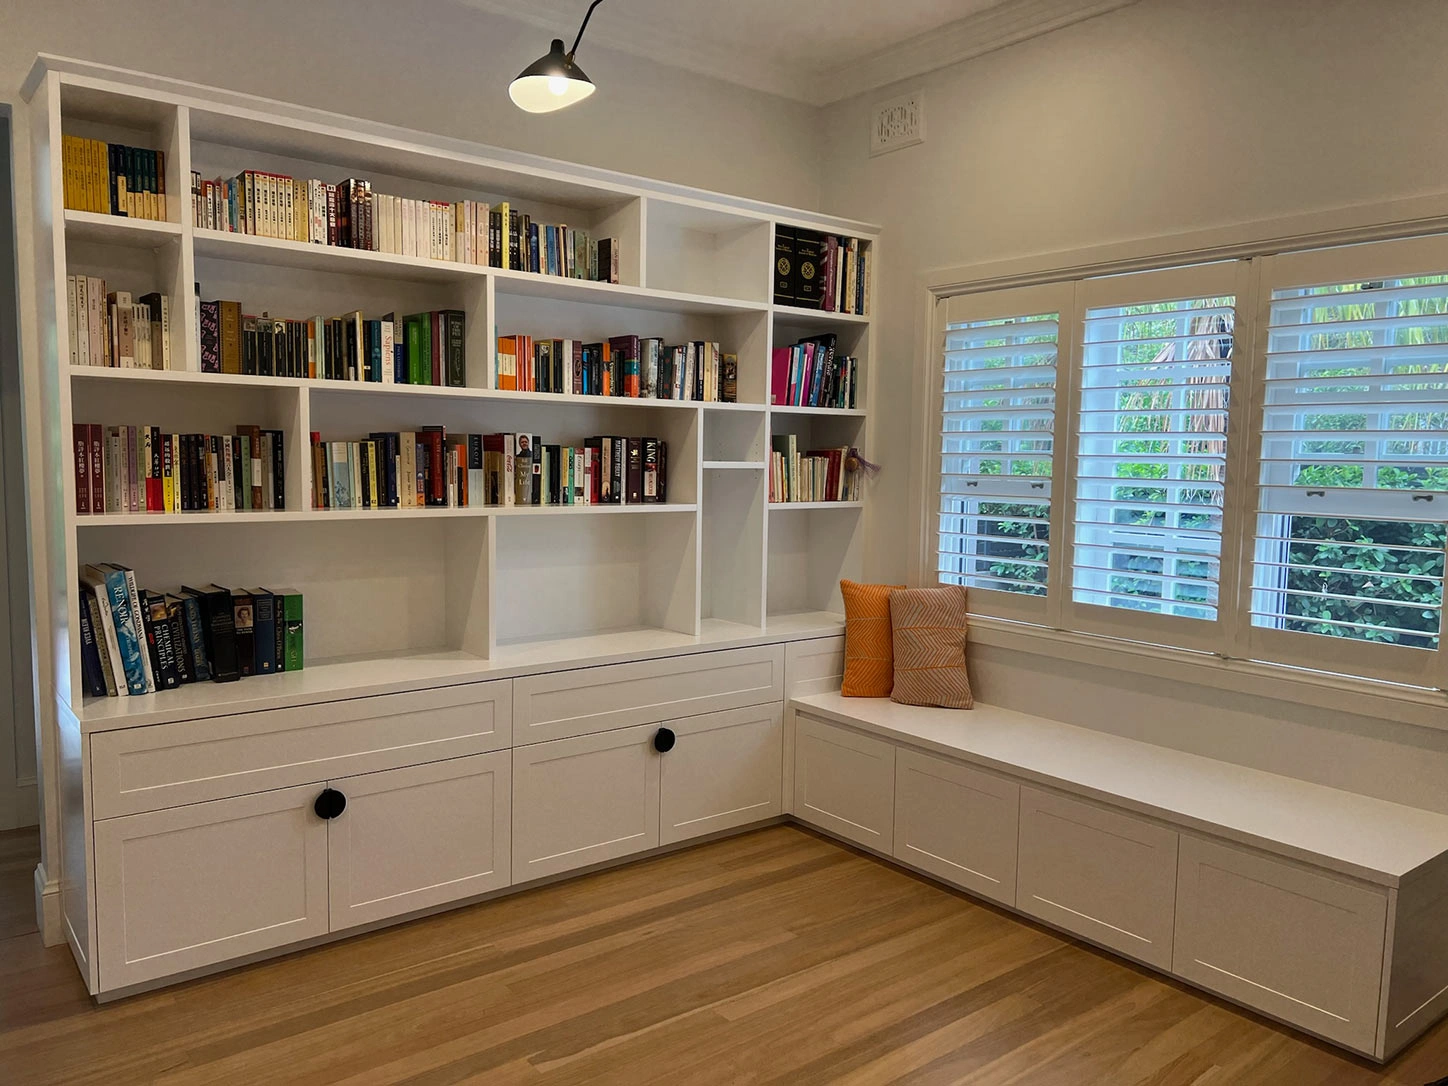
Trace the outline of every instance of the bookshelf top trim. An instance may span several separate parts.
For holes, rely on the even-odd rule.
[[[563,196],[562,203],[592,200],[596,204],[642,197],[764,221],[774,221],[874,240],[881,230],[877,225],[501,148],[90,61],[40,53],[22,87],[22,96],[28,103],[48,76],[54,75],[62,87],[80,95],[126,95],[147,102],[186,107],[192,111],[192,139],[282,152],[346,146],[350,158],[389,173],[404,161],[413,165],[400,171],[407,176],[438,173],[477,185],[499,187],[524,195]]]
[[[309,662],[303,670],[225,684],[197,683],[159,694],[111,698],[85,698],[79,707],[72,707],[86,734],[112,730],[404,692],[691,653],[838,636],[844,632],[844,616],[825,611],[769,617],[764,628],[705,618],[698,637],[659,629],[604,631],[584,636],[499,645],[490,660],[453,650]]]

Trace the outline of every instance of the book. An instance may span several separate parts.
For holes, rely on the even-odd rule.
[[[103,571],[88,565],[81,570],[80,583],[86,590],[91,613],[92,626],[96,631],[98,649],[102,655],[102,668],[107,677],[107,692],[111,697],[123,690],[129,693],[129,685],[124,670],[124,662],[119,650],[119,643],[110,602],[110,591]]]
[[[279,615],[278,624],[281,631],[282,655],[278,658],[281,663],[281,669],[289,672],[303,670],[305,661],[304,642],[303,595],[292,587],[274,590],[274,598],[279,601]]]
[[[197,598],[203,624],[205,650],[212,680],[216,682],[231,682],[241,677],[235,631],[235,608],[229,589],[213,584],[200,589],[183,586],[182,592]]]
[[[102,647],[98,644],[92,612],[93,597],[83,589],[79,609],[79,616],[82,676],[86,693],[93,697],[103,697],[108,695],[108,687],[102,665],[101,656]]]
[[[169,615],[164,596],[147,590],[141,593],[146,640],[153,670],[155,686],[158,691],[177,688],[181,683],[176,658],[176,647],[173,643]]]
[[[206,631],[199,596],[184,589],[178,597],[168,597],[168,603],[173,599],[180,605],[184,640],[184,649],[194,681],[208,681],[212,676],[205,643]]]
[[[774,275],[773,300],[775,304],[793,305],[795,301],[795,247],[794,228],[779,223],[775,229]]]
[[[252,673],[260,675],[274,673],[277,668],[276,641],[276,621],[274,597],[268,589],[256,588],[247,591],[243,596],[251,598],[253,613],[252,629],[253,653]],[[237,629],[241,632],[241,622]]]
[[[111,626],[107,636],[115,639],[116,657],[125,680],[126,691],[132,695],[143,695],[149,692],[146,670],[144,632],[137,622],[138,616],[132,608],[131,599],[124,572],[114,568],[87,565],[82,574],[83,580],[92,587],[100,585],[105,594],[105,607],[110,617]]]
[[[255,601],[247,591],[232,591],[231,598],[237,669],[242,677],[255,674]]]

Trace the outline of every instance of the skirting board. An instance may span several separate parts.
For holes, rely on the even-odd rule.
[[[44,864],[37,864],[33,879],[36,914],[43,944],[48,947],[59,945],[66,942],[59,882],[47,879]]]

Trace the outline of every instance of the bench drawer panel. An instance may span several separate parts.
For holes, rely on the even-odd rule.
[[[784,653],[781,645],[767,645],[738,649],[690,654],[624,664],[608,665],[522,677],[514,681],[517,730],[515,745],[526,745],[750,705],[782,701]]]
[[[889,856],[893,840],[895,761],[896,748],[891,744],[797,712],[796,719],[795,786],[795,814],[805,822]]]
[[[786,698],[802,697],[813,694],[837,691],[841,688],[844,666],[844,638],[843,635],[788,643],[786,647],[785,664]]]
[[[511,682],[503,680],[124,730],[99,733],[91,738],[94,818],[101,819],[503,749],[511,743]]]
[[[1020,810],[1017,907],[1027,913],[1121,953],[1165,970],[1171,969],[1178,833],[1115,810],[1022,786]]]
[[[1173,972],[1186,980],[1359,1051],[1372,1055],[1376,1037],[1387,911],[1386,892],[1292,864],[1190,836],[1181,837]]]
[[[893,857],[960,887],[1009,906],[1015,903],[1020,784],[978,769],[902,748],[896,752],[896,798]]]

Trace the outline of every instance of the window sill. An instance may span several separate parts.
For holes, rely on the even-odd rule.
[[[1058,630],[992,617],[971,615],[969,639],[975,643],[1158,678],[1221,688],[1225,686],[1238,693],[1438,731],[1448,731],[1448,694],[1443,691],[1311,671],[1093,635]]]

